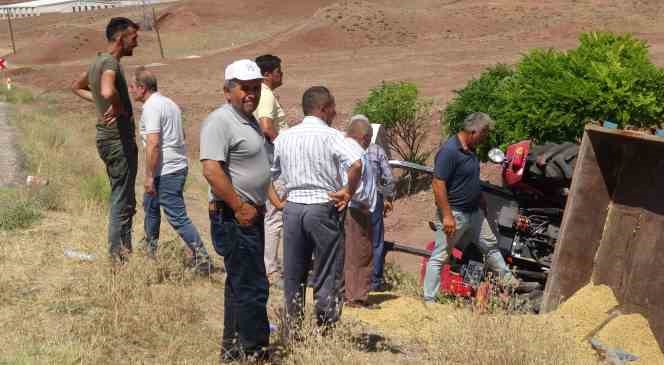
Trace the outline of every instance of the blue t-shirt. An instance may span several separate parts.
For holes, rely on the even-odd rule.
[[[464,150],[458,136],[454,135],[439,150],[436,155],[434,173],[436,178],[446,181],[448,199],[451,209],[464,212],[473,212],[479,209],[479,203],[481,194],[480,183],[480,165],[479,160],[474,152]]]

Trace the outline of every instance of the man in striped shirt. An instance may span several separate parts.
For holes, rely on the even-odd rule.
[[[308,270],[314,254],[316,258],[313,269],[315,309],[318,326],[334,324],[339,318],[343,301],[341,294],[341,284],[343,280],[344,238],[341,212],[345,207],[359,184],[362,170],[361,151],[351,148],[341,133],[330,126],[336,115],[334,98],[326,87],[316,86],[305,91],[302,100],[303,110],[305,117],[301,123],[279,134],[275,141],[273,177],[282,179],[286,190],[287,200],[283,213],[284,225],[284,282],[287,329],[286,334],[297,325],[303,316],[304,299]],[[339,171],[339,166],[348,166],[348,184],[344,186]]]

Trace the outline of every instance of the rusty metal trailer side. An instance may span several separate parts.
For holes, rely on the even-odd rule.
[[[542,311],[550,311],[591,281],[596,284],[606,284],[614,290],[623,310],[630,312],[639,312],[646,316],[657,337],[660,347],[664,348],[664,138],[589,125],[585,130],[563,219],[561,230],[544,296]]]

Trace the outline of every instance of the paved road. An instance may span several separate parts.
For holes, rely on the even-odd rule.
[[[8,125],[8,105],[0,102],[0,187],[10,185],[18,182],[19,174],[19,159],[15,144],[15,130]]]

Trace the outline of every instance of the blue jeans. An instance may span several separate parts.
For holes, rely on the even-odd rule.
[[[222,353],[243,353],[249,355],[263,352],[269,343],[269,325],[266,308],[269,292],[269,287],[264,262],[264,217],[259,215],[251,226],[242,226],[237,223],[233,213],[229,208],[221,210],[210,211],[211,233],[213,244],[216,252],[224,257],[226,276],[224,292],[224,325],[222,341]]]
[[[384,265],[385,261],[384,238],[384,220],[383,216],[384,208],[383,194],[378,194],[376,206],[375,210],[371,214],[372,243],[373,247],[373,265],[372,280],[371,284],[373,289],[380,287],[383,283]]]
[[[188,173],[188,167],[175,172],[154,178],[155,191],[155,195],[144,194],[144,210],[145,214],[144,225],[145,235],[149,253],[154,254],[158,246],[161,218],[161,209],[163,209],[168,221],[182,239],[192,251],[197,262],[208,262],[208,254],[203,244],[199,233],[188,216],[186,210],[183,193],[185,183]]]
[[[449,260],[451,250],[458,245],[461,249],[471,243],[476,244],[485,257],[485,262],[488,268],[506,280],[513,280],[512,275],[497,247],[497,240],[481,210],[477,210],[470,213],[452,210],[456,223],[456,231],[453,237],[447,237],[442,230],[442,220],[439,215],[436,224],[435,246],[427,264],[426,273],[424,279],[424,301],[433,301],[439,290],[441,270],[443,265]]]

